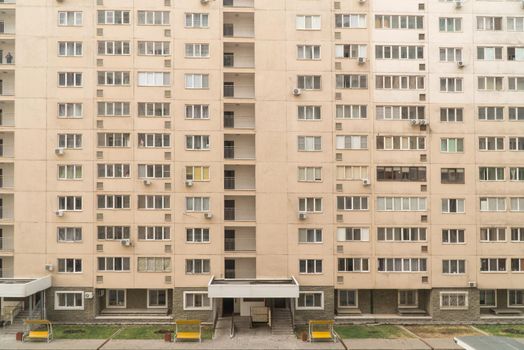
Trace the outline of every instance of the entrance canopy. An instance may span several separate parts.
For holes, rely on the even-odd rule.
[[[0,278],[0,297],[26,297],[32,295],[36,293],[44,290],[50,287],[52,283],[50,275],[38,278]]]
[[[213,275],[208,284],[208,297],[213,298],[298,298],[299,294],[299,287],[298,283],[294,277],[271,279],[215,279]]]

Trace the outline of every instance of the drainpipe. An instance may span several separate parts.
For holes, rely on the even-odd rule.
[[[373,295],[373,291],[374,290],[370,289],[370,313],[373,314],[374,312],[374,306]]]

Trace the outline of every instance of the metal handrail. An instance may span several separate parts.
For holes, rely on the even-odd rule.
[[[231,317],[230,330],[230,338],[233,338],[235,335],[235,327],[234,320],[234,316],[232,313]]]

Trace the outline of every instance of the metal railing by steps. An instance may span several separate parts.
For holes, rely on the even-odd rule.
[[[292,322],[293,324],[291,313],[288,308],[273,308],[272,313],[272,325],[271,329],[273,335],[294,335],[293,329]]]

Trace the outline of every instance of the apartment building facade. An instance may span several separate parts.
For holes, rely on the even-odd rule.
[[[132,2],[119,0],[6,0],[0,3],[0,210],[0,294],[3,312],[19,303],[56,321],[140,318],[199,318],[207,321],[233,313],[249,316],[253,305],[289,311],[296,323],[312,318],[367,319],[377,318],[469,321],[521,318],[524,305],[524,116],[524,9],[521,1],[351,0],[137,0]]]

